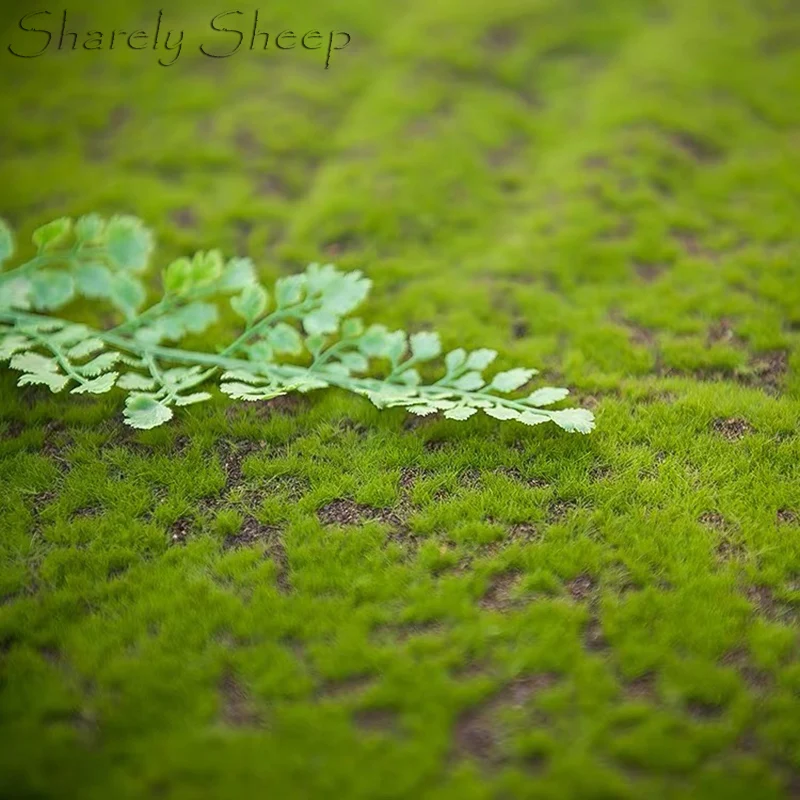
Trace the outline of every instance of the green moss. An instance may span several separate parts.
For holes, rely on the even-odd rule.
[[[800,476],[800,289],[796,207],[800,186],[797,23],[785,3],[597,2],[446,2],[269,4],[269,30],[335,27],[352,32],[353,42],[325,72],[314,52],[248,53],[213,62],[189,44],[174,67],[163,68],[133,52],[53,53],[25,62],[3,53],[0,213],[19,227],[23,243],[36,226],[60,214],[133,212],[157,229],[164,259],[210,246],[254,258],[265,283],[316,259],[367,272],[375,286],[364,317],[413,330],[437,328],[448,345],[497,348],[502,368],[529,363],[595,410],[599,427],[590,437],[471,421],[413,420],[332,391],[289,406],[210,403],[153,432],[133,433],[115,421],[116,397],[78,402],[0,379],[0,795],[34,797],[460,798],[788,798],[800,775]],[[73,7],[83,26],[153,25],[152,12],[134,3]],[[196,45],[218,8],[182,3],[168,13]],[[25,12],[12,2],[9,27]]]

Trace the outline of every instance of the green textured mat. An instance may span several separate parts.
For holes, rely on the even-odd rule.
[[[28,240],[34,227],[61,214],[136,213],[159,233],[158,268],[176,255],[212,246],[254,259],[266,284],[315,260],[364,271],[375,284],[363,318],[411,330],[438,329],[446,347],[494,347],[500,367],[532,365],[597,415],[597,430],[587,437],[476,418],[464,423],[412,418],[333,391],[255,406],[218,399],[153,432],[137,433],[123,427],[118,394],[88,400],[15,385],[11,372],[0,371],[0,791],[8,798],[416,798],[800,798],[800,7],[796,2],[595,0],[416,0],[400,3],[319,1],[262,5],[263,30],[350,32],[353,41],[326,64],[323,50],[247,51],[212,60],[198,46],[233,41],[208,26],[223,7],[182,3],[163,7],[166,27],[185,30],[184,46],[173,66],[158,66],[162,50],[56,51],[25,60],[6,51],[44,41],[16,27],[28,4],[6,3],[0,13],[0,211]],[[154,29],[157,4],[84,3],[68,7],[75,32]],[[45,24],[58,35],[60,6]],[[245,32],[255,6],[240,6]]]

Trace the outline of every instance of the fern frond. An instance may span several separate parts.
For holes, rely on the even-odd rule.
[[[421,332],[410,335],[378,325],[364,326],[360,319],[348,316],[366,299],[372,283],[359,272],[342,273],[332,265],[312,264],[302,273],[279,279],[271,292],[260,284],[250,259],[225,260],[219,251],[202,252],[172,262],[163,272],[164,297],[141,311],[147,293],[142,278],[153,249],[153,237],[139,220],[124,215],[106,219],[91,214],[75,221],[63,217],[37,229],[32,238],[39,252],[33,259],[12,270],[0,273],[0,360],[21,373],[17,385],[42,384],[56,392],[69,388],[72,393],[104,393],[116,388],[128,392],[124,413],[125,424],[144,430],[171,420],[174,408],[204,402],[212,395],[200,388],[218,376],[220,391],[231,398],[256,402],[293,392],[338,387],[368,398],[378,408],[402,407],[419,416],[441,413],[448,419],[466,420],[480,411],[498,420],[514,420],[530,426],[550,421],[570,432],[590,433],[595,424],[588,409],[549,409],[568,395],[568,389],[543,386],[524,397],[512,397],[538,373],[535,369],[514,368],[485,378],[484,373],[496,357],[496,351],[455,349],[444,355],[438,333]],[[218,353],[200,352],[165,345],[179,342],[188,334],[203,334],[219,320],[221,302],[243,321],[242,333]],[[116,327],[100,331],[49,314],[78,297],[107,302],[124,317]],[[14,255],[15,241],[9,226],[0,219],[0,267]],[[445,374],[431,383],[425,383],[420,372],[442,359]]]

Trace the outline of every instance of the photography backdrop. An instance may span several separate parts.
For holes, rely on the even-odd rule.
[[[151,297],[158,297],[161,268],[176,256],[210,248],[253,257],[265,285],[316,260],[363,271],[375,284],[363,318],[410,330],[440,330],[446,347],[494,348],[500,369],[525,364],[542,370],[534,385],[563,385],[598,417],[590,437],[478,418],[461,423],[383,412],[333,391],[256,406],[218,399],[149,434],[124,429],[116,393],[89,400],[15,386],[15,375],[0,373],[0,795],[24,798],[562,798],[793,798],[800,789],[800,440],[800,215],[800,15],[793,1],[461,0],[270,2],[258,7],[268,50],[249,50],[254,4],[71,2],[64,48],[58,49],[64,6],[5,1],[0,12],[0,214],[16,228],[24,257],[33,228],[60,215],[133,213],[158,232]],[[107,307],[76,307],[82,319],[113,324]],[[237,331],[232,314],[203,345]]]

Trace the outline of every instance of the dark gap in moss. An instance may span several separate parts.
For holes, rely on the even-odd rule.
[[[708,329],[707,342],[709,346],[717,343],[730,344],[734,346],[744,347],[746,344],[745,340],[735,334],[733,320],[726,318],[721,318],[712,324]]]
[[[753,355],[748,364],[748,372],[739,378],[743,383],[758,386],[769,393],[776,394],[782,389],[784,378],[788,371],[788,354],[784,349],[760,354]]]
[[[539,531],[535,525],[528,523],[515,523],[508,528],[508,539],[513,542],[518,542],[526,544],[541,541],[544,535]]]
[[[476,761],[484,767],[492,768],[500,764],[506,757],[501,748],[504,743],[504,732],[497,719],[498,713],[505,708],[522,709],[538,694],[552,687],[558,681],[558,676],[550,673],[542,673],[520,676],[507,683],[480,704],[465,710],[458,716],[453,730],[452,755],[457,760],[466,758]]]
[[[597,585],[595,579],[587,573],[582,573],[564,584],[565,588],[572,599],[578,602],[582,602],[592,598],[596,590]]]
[[[169,530],[170,540],[173,545],[181,545],[185,544],[193,528],[193,520],[187,517],[181,517],[172,523]]]
[[[753,432],[753,428],[748,421],[742,418],[728,418],[726,419],[720,418],[713,421],[711,426],[714,431],[722,436],[729,441],[736,441],[741,439],[748,434]]]
[[[360,524],[367,520],[377,520],[397,528],[404,528],[404,522],[393,509],[381,509],[358,503],[350,499],[343,498],[332,500],[316,512],[322,524],[348,526]]]
[[[610,647],[605,635],[600,619],[593,615],[589,620],[584,630],[583,639],[583,648],[589,652],[598,653],[608,651]]]
[[[494,53],[503,53],[513,48],[519,40],[520,34],[519,29],[511,25],[505,24],[491,26],[481,38],[481,45],[488,50]]]
[[[724,654],[720,660],[720,665],[735,669],[749,688],[757,693],[763,693],[773,686],[773,678],[768,672],[755,666],[749,653],[744,647],[736,647]]]
[[[323,680],[318,687],[317,692],[317,698],[332,698],[353,697],[365,693],[374,682],[374,676],[365,674],[338,679]]]
[[[413,638],[424,636],[442,636],[446,629],[440,621],[427,620],[429,621],[387,623],[379,625],[372,631],[372,635],[379,643],[404,643]]]
[[[354,724],[360,729],[376,733],[391,734],[395,734],[398,730],[398,717],[396,711],[386,708],[364,708],[356,711],[353,716]]]
[[[226,670],[220,679],[218,686],[218,691],[220,698],[220,721],[225,725],[238,728],[262,727],[264,723],[263,715],[258,711],[252,701],[246,688],[231,670]]]
[[[656,678],[655,673],[648,672],[630,681],[625,682],[622,687],[623,695],[626,700],[633,701],[645,702],[654,704],[658,703],[659,699],[656,687]]]
[[[548,509],[548,523],[554,523],[561,522],[568,516],[570,512],[578,508],[579,504],[577,500],[573,499],[565,499],[563,500],[558,500],[550,505]]]
[[[199,220],[195,210],[188,206],[181,206],[170,213],[170,218],[178,229],[195,229],[198,225]]]
[[[242,470],[242,464],[246,457],[253,453],[263,451],[264,443],[249,441],[221,440],[216,445],[217,454],[226,477],[226,488],[237,488],[246,482]]]
[[[518,570],[509,570],[492,576],[479,604],[481,608],[485,610],[501,612],[506,611],[520,602],[512,598],[512,593],[523,574]]]

